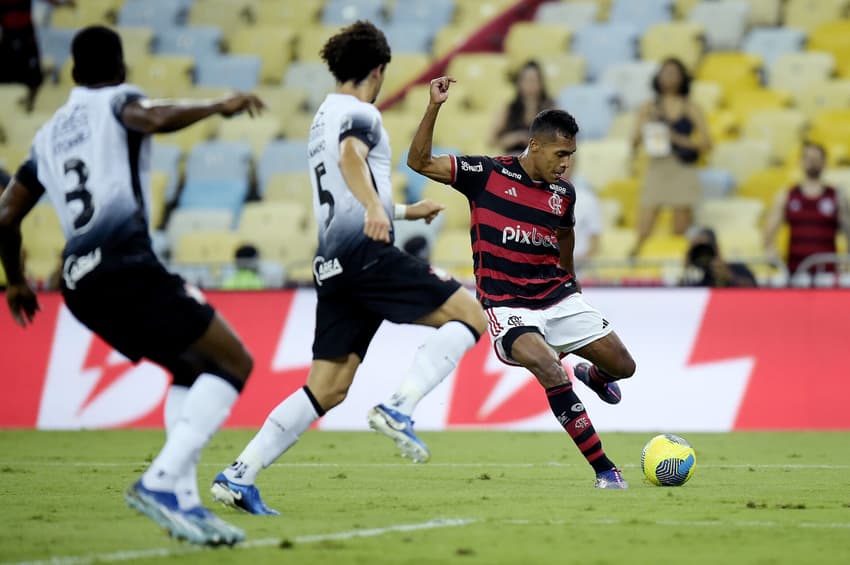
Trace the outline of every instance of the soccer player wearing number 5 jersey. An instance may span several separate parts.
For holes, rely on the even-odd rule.
[[[211,490],[218,500],[254,514],[276,513],[265,506],[254,483],[258,473],[290,448],[311,423],[343,400],[382,320],[425,325],[436,329],[419,348],[401,386],[388,403],[375,406],[368,415],[369,425],[395,441],[403,454],[419,462],[429,460],[428,447],[413,433],[411,415],[418,402],[453,370],[465,352],[475,344],[487,326],[485,315],[471,294],[450,278],[438,274],[426,263],[394,247],[391,217],[431,221],[442,208],[427,200],[406,207],[392,205],[390,144],[378,110],[373,106],[392,55],[383,33],[370,23],[360,20],[331,37],[321,52],[337,82],[336,92],[329,94],[317,112],[311,126],[308,149],[319,238],[313,269],[318,300],[312,364],[306,384],[271,411],[264,425],[230,467],[216,477]]]
[[[431,179],[450,185],[466,196],[470,203],[472,248],[478,297],[488,316],[489,328],[498,357],[507,364],[523,366],[530,370],[545,389],[551,410],[596,472],[596,488],[627,488],[620,472],[605,454],[585,408],[577,396],[560,359],[572,352],[592,362],[577,364],[574,375],[597,393],[602,400],[615,405],[620,399],[619,379],[631,377],[635,370],[635,362],[603,316],[583,299],[573,265],[575,188],[564,178],[576,148],[577,123],[569,113],[559,110],[545,110],[538,114],[530,127],[529,144],[519,157],[432,155],[432,137],[440,106],[447,101],[453,78],[443,77],[431,81],[430,102],[409,149],[408,166]]]
[[[23,326],[32,321],[39,307],[35,295],[25,280],[20,260],[22,220],[45,192],[57,212],[66,240],[63,256],[62,291],[67,306],[76,318],[135,363],[144,357],[166,368],[174,377],[165,402],[166,443],[145,474],[125,492],[127,503],[170,532],[171,536],[206,545],[232,544],[245,538],[241,530],[224,522],[201,505],[196,478],[196,464],[201,449],[225,419],[251,371],[253,361],[239,339],[202,296],[164,268],[152,250],[148,224],[150,200],[150,133],[178,130],[214,114],[229,116],[246,111],[252,115],[263,108],[262,102],[251,94],[237,94],[217,101],[156,101],[147,99],[137,87],[124,83],[125,71],[121,41],[116,32],[97,26],[81,30],[72,42],[74,87],[67,101],[35,135],[30,156],[0,197],[0,256],[9,282],[6,297],[14,319]]]

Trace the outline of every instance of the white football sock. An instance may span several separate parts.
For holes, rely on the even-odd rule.
[[[410,417],[420,400],[437,386],[457,365],[465,353],[476,344],[476,339],[471,330],[460,321],[450,321],[439,328],[422,344],[415,355],[407,376],[388,402],[389,406]]]
[[[245,485],[253,484],[260,470],[268,466],[289,449],[319,416],[304,386],[293,393],[271,411],[262,427],[231,466],[224,470],[225,476],[234,483]]]
[[[197,468],[198,458],[196,455],[187,472],[178,478],[175,487],[175,491],[181,509],[190,509],[201,505],[201,501],[197,481]],[[189,391],[188,387],[180,385],[173,385],[168,389],[164,407],[164,416],[166,432],[169,436],[179,420],[185,399]]]
[[[179,479],[188,474],[192,466],[196,463],[202,448],[227,417],[239,393],[231,384],[217,376],[205,374],[200,376],[186,394],[176,421],[168,433],[165,445],[142,478],[144,486],[150,489],[160,491],[175,491]]]

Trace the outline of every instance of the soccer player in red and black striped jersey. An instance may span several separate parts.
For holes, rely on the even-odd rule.
[[[602,315],[584,301],[573,265],[575,188],[564,178],[576,149],[577,124],[571,114],[558,110],[544,110],[531,123],[529,145],[519,157],[432,155],[432,136],[440,107],[447,99],[452,78],[442,77],[431,81],[430,102],[409,149],[408,166],[435,181],[449,184],[468,198],[471,212],[471,235],[477,295],[489,318],[489,327],[497,354],[504,363],[527,367],[544,387],[553,412],[595,471],[597,488],[627,488],[621,474],[606,454],[589,418],[559,358],[572,352],[592,362],[576,365],[575,375],[608,403],[614,404],[620,401],[619,379],[631,377],[636,363]]]
[[[765,236],[765,245],[768,252],[773,255],[778,255],[774,244],[779,227],[784,221],[789,227],[789,239],[787,263],[789,272],[793,274],[807,257],[820,253],[836,253],[836,236],[841,229],[850,242],[850,207],[841,192],[834,187],[826,185],[821,178],[827,157],[825,148],[818,144],[809,142],[804,145],[801,162],[804,175],[802,182],[778,194],[766,223]],[[827,265],[827,272],[834,272],[834,265]]]

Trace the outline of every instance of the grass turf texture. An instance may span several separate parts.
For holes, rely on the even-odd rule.
[[[632,488],[626,491],[593,490],[593,474],[567,437],[556,433],[451,432],[422,434],[434,454],[431,464],[415,465],[398,458],[390,441],[373,433],[309,432],[293,450],[260,476],[259,485],[268,505],[283,512],[278,518],[248,516],[219,506],[211,506],[222,517],[245,529],[254,546],[198,551],[167,538],[154,524],[126,508],[121,495],[159,448],[164,434],[154,431],[50,432],[0,431],[0,491],[4,508],[0,516],[0,563],[67,557],[93,557],[66,561],[73,564],[116,560],[116,551],[141,551],[130,562],[231,563],[495,564],[500,563],[850,563],[850,433],[773,433],[683,434],[697,449],[696,475],[682,488],[650,487],[638,467],[641,448],[653,434],[602,434],[607,453],[621,466]],[[216,436],[205,452],[199,471],[203,498],[210,504],[209,481],[250,439],[251,431],[227,431]],[[309,539],[304,536],[425,523],[438,518],[471,520],[468,524],[401,532],[380,530],[373,537]]]

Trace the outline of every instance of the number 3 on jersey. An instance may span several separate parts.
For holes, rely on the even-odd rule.
[[[75,229],[79,230],[86,226],[91,220],[94,214],[94,208],[92,204],[92,195],[86,186],[89,174],[88,169],[84,162],[75,158],[67,160],[64,164],[64,171],[67,176],[70,173],[76,173],[77,177],[77,185],[70,191],[65,194],[66,204],[78,200],[82,203],[82,210],[74,220],[73,224]]]
[[[326,169],[324,163],[318,163],[314,169],[318,190],[319,200],[320,204],[327,204],[329,207],[328,216],[325,222],[325,228],[328,228],[334,216],[335,201],[333,196],[330,191],[323,189],[322,184],[322,178],[326,173]]]

